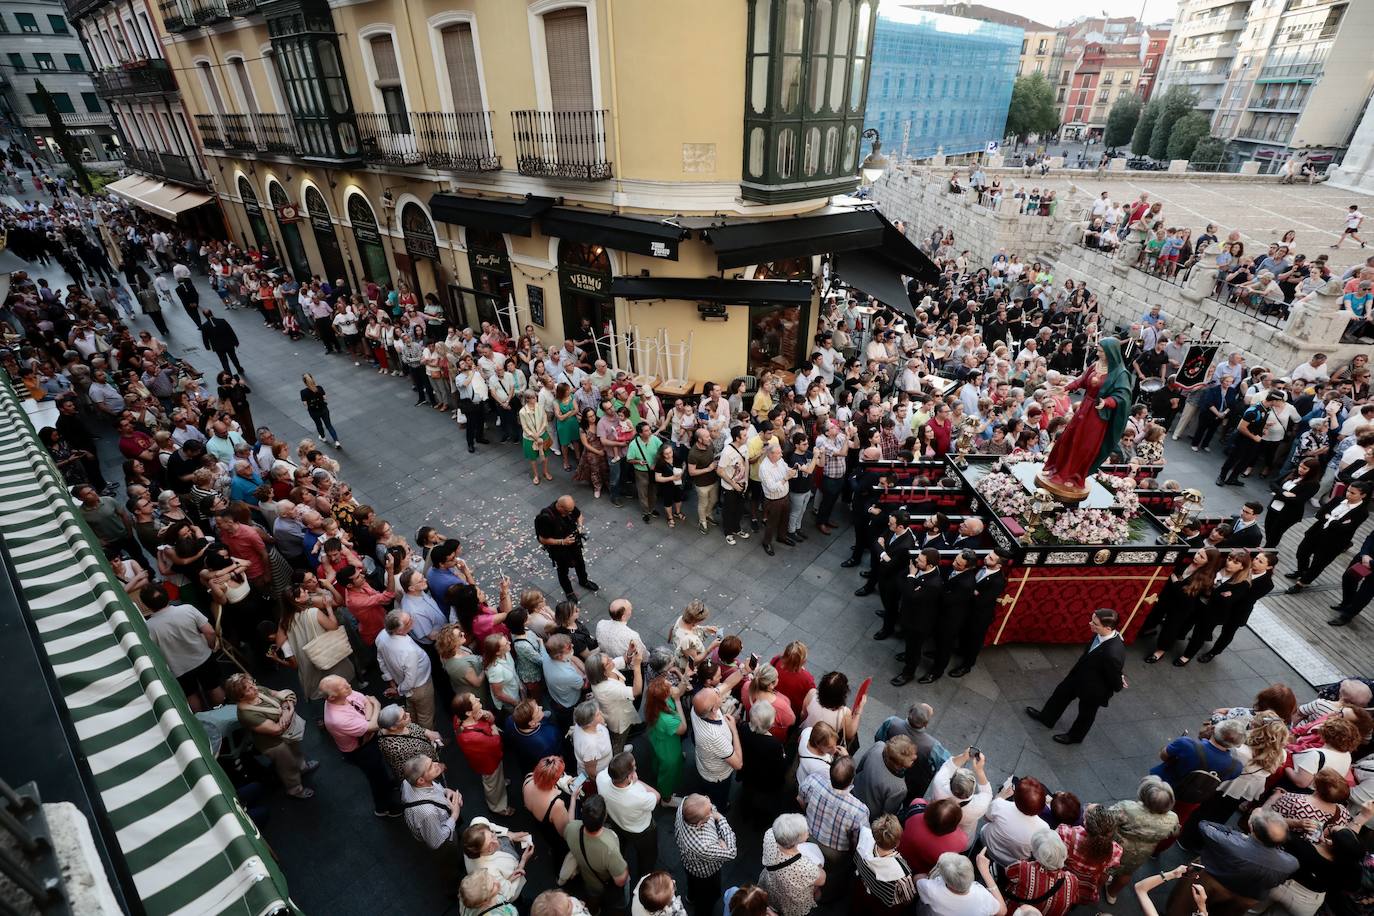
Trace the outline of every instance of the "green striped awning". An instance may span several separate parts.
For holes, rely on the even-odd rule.
[[[141,616],[117,582],[95,539],[69,499],[66,487],[9,384],[0,377],[0,534],[80,743],[139,897],[148,914],[260,914],[298,912],[287,896],[286,885],[250,819],[242,811],[182,693],[150,639]]]

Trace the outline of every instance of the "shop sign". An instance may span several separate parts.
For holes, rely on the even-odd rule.
[[[405,249],[410,256],[438,260],[437,242],[433,227],[425,213],[417,204],[406,204],[402,212],[402,230]]]
[[[673,258],[674,254],[669,245],[663,242],[653,240],[650,244],[650,253],[653,257],[662,258]]]
[[[317,231],[325,233],[333,233],[334,227],[324,200],[321,194],[312,187],[307,187],[305,193],[305,202],[310,222],[313,228]]]
[[[573,268],[563,267],[561,271],[561,279],[564,287],[574,292],[603,297],[608,295],[610,277],[604,274]]]
[[[348,214],[355,238],[360,245],[379,245],[381,241],[381,234],[372,209],[366,200],[361,194],[355,194],[349,197],[347,205]]]
[[[482,270],[500,274],[508,274],[510,270],[508,257],[504,253],[470,251],[470,262],[474,269]]]

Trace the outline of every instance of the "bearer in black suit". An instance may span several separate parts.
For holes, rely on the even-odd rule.
[[[901,585],[910,567],[912,556],[915,552],[915,539],[910,528],[912,520],[906,509],[900,508],[889,517],[888,534],[874,545],[878,553],[878,567],[867,585],[855,593],[859,596],[870,593],[875,582],[883,604],[883,624],[880,632],[884,639],[895,631],[901,599]]]
[[[1117,630],[1118,614],[1114,609],[1102,608],[1093,611],[1089,623],[1095,638],[1054,691],[1042,710],[1028,706],[1024,709],[1030,717],[1046,727],[1053,727],[1073,700],[1078,699],[1078,714],[1067,732],[1053,735],[1053,740],[1062,744],[1080,744],[1093,724],[1099,709],[1107,706],[1113,695],[1128,686],[1124,673],[1125,647]]]
[[[1236,548],[1255,549],[1263,546],[1264,536],[1259,521],[1260,516],[1264,510],[1264,505],[1256,501],[1247,501],[1243,506],[1240,514],[1229,521],[1233,531],[1217,546],[1223,549]]]
[[[944,513],[937,512],[925,518],[919,529],[913,531],[917,548],[933,547],[938,550],[947,549],[951,546],[952,542],[947,533],[949,521]]]
[[[1325,568],[1351,545],[1354,535],[1368,517],[1369,508],[1368,501],[1370,482],[1355,480],[1348,485],[1343,497],[1330,500],[1321,507],[1297,548],[1297,569],[1285,577],[1298,580],[1287,591],[1292,594],[1310,585]]]
[[[950,672],[950,676],[956,678],[966,675],[974,666],[985,640],[986,634],[995,616],[997,604],[1007,586],[1006,574],[1003,567],[1007,557],[999,550],[986,555],[980,568],[975,575],[974,591],[971,606],[963,622],[959,638],[958,651],[961,661],[959,665]]]
[[[941,597],[938,623],[936,629],[936,647],[934,661],[929,671],[919,679],[918,683],[925,685],[935,682],[944,674],[959,639],[964,622],[971,609],[974,598],[977,572],[980,566],[977,553],[971,549],[964,549],[953,560],[951,572],[945,584]]]
[[[922,657],[922,646],[925,639],[934,633],[941,608],[940,599],[944,583],[939,568],[939,551],[933,548],[924,548],[912,562],[909,574],[901,586],[900,619],[905,638],[906,648],[896,658],[903,663],[902,671],[890,681],[895,686],[902,686],[913,680],[916,668]],[[886,638],[881,631],[875,638]]]

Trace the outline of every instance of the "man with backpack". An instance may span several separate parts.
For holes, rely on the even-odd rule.
[[[1174,790],[1175,800],[1174,810],[1182,823],[1188,814],[1213,794],[1220,784],[1240,774],[1243,764],[1232,755],[1232,749],[1241,745],[1247,736],[1245,726],[1238,720],[1226,720],[1216,725],[1210,738],[1203,739],[1184,734],[1172,740],[1160,753],[1161,762],[1151,769],[1150,773],[1161,778]]]
[[[1286,398],[1282,392],[1272,390],[1260,404],[1253,405],[1245,411],[1238,425],[1230,454],[1220,471],[1216,482],[1217,486],[1239,485],[1242,472],[1252,468],[1260,454],[1265,438],[1266,428],[1271,422],[1277,424]]]

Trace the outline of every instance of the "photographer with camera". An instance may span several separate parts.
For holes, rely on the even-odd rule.
[[[545,547],[557,571],[557,576],[569,601],[577,601],[568,573],[570,568],[576,571],[579,583],[590,592],[599,591],[599,586],[588,578],[582,548],[586,535],[585,529],[581,528],[581,513],[571,495],[563,495],[537,515],[535,521],[535,531],[540,544]]]

